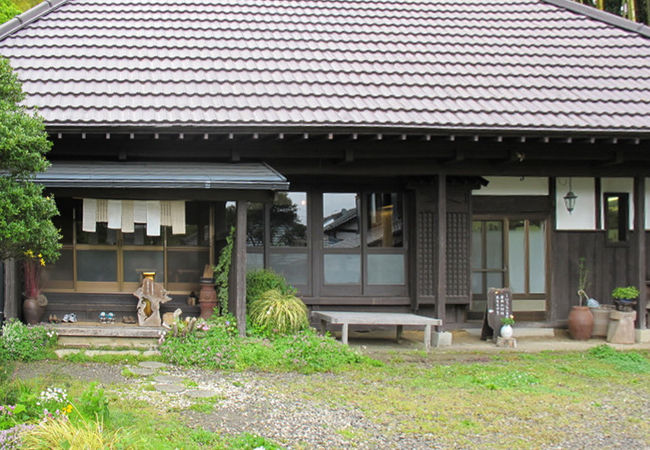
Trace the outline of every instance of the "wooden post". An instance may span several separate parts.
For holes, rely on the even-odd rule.
[[[248,202],[244,201],[237,201],[236,208],[236,223],[234,257],[234,303],[235,308],[234,313],[237,320],[238,331],[241,337],[246,336],[246,254],[247,222],[247,214]]]
[[[645,192],[646,188],[645,181],[645,177],[641,176],[634,177],[634,229],[636,240],[636,249],[635,253],[637,272],[634,277],[640,292],[637,308],[637,329],[643,329],[647,328],[646,319],[647,293],[646,284],[646,254],[645,209]]]
[[[447,242],[447,204],[446,175],[439,173],[437,187],[437,212],[436,216],[437,228],[437,244],[436,248],[437,268],[437,285],[435,309],[437,318],[443,320],[443,327],[446,322],[445,313],[445,308],[447,291],[446,286],[446,264]]]
[[[20,316],[21,310],[18,299],[20,298],[18,283],[19,282],[15,259],[7,259],[4,263],[4,312],[5,318],[16,318]]]

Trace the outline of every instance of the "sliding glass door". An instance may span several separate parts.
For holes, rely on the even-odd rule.
[[[479,313],[484,312],[488,288],[509,287],[513,294],[513,311],[527,313],[526,318],[532,320],[543,319],[546,310],[547,296],[547,250],[548,234],[547,219],[540,217],[476,217],[472,224],[472,253],[471,257],[472,271],[472,311]]]

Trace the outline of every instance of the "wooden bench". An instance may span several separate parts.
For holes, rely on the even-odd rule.
[[[342,325],[342,343],[348,345],[348,337],[349,325],[366,325],[389,326],[396,326],[396,339],[398,343],[402,333],[403,326],[424,326],[424,342],[426,350],[430,351],[432,334],[431,329],[442,325],[442,320],[413,314],[403,313],[369,312],[318,311],[313,311],[311,315],[313,319],[319,321],[321,333],[325,334],[327,324]]]

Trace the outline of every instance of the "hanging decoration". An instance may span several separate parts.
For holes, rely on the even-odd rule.
[[[120,230],[124,233],[133,233],[135,229],[135,223],[146,224],[146,235],[151,236],[160,236],[162,226],[170,226],[174,235],[185,234],[186,229],[185,210],[185,200],[163,201],[154,200],[148,201],[91,199],[83,198],[82,228],[83,232],[96,232],[96,223],[100,222],[107,223],[108,228]]]
[[[577,197],[577,195],[573,192],[572,187],[572,180],[573,179],[569,178],[569,192],[563,197],[565,204],[565,206],[570,215],[573,211],[574,210]]]

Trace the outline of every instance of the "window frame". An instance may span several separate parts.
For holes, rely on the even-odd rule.
[[[629,201],[630,194],[626,192],[603,192],[603,209],[605,240],[606,247],[626,247],[630,245],[630,237],[629,208],[630,206]],[[608,198],[618,197],[619,199],[618,224],[619,240],[611,240],[609,236],[610,226],[610,221],[608,211]],[[624,234],[624,238],[620,239],[620,234]]]
[[[208,245],[192,246],[167,245],[168,227],[161,227],[162,244],[158,245],[141,245],[125,244],[123,239],[121,230],[116,230],[116,242],[112,244],[86,244],[77,242],[77,216],[81,216],[79,212],[81,207],[78,199],[65,198],[64,201],[72,200],[71,210],[72,220],[70,224],[72,228],[71,232],[72,242],[63,245],[62,250],[72,251],[72,280],[49,280],[47,286],[43,289],[47,292],[112,293],[132,293],[139,286],[138,282],[124,281],[124,251],[163,251],[163,273],[156,274],[156,281],[161,283],[172,294],[186,294],[192,291],[196,291],[200,287],[199,278],[195,283],[179,282],[169,282],[168,277],[168,253],[176,251],[194,251],[208,254],[207,263],[213,265],[214,243],[214,204],[210,202],[200,202],[209,208],[209,217],[208,221],[209,233]],[[78,279],[78,251],[99,250],[116,252],[116,272],[117,276],[115,281],[83,281]]]
[[[318,213],[315,222],[318,226],[318,230],[313,233],[317,235],[318,244],[314,260],[318,261],[319,266],[317,274],[319,291],[322,296],[362,297],[369,296],[409,296],[409,276],[408,265],[409,261],[408,232],[408,197],[404,191],[380,188],[376,189],[336,191],[332,190],[315,192],[317,202],[313,209]],[[361,214],[358,215],[360,234],[360,246],[353,248],[329,248],[324,246],[323,223],[323,196],[330,193],[347,193],[359,195],[360,199],[358,208]],[[402,211],[402,247],[374,247],[368,245],[369,203],[369,196],[374,193],[396,193],[401,197]],[[325,284],[324,259],[327,254],[341,254],[360,255],[360,284]],[[373,254],[384,255],[398,254],[403,256],[403,264],[404,282],[400,284],[368,284],[368,256]]]

